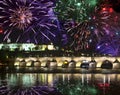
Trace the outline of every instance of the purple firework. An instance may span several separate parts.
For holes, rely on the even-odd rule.
[[[63,95],[55,89],[56,88],[45,86],[35,86],[28,88],[21,88],[17,87],[13,88],[10,88],[4,85],[0,86],[0,95]]]
[[[51,0],[0,0],[0,25],[3,29],[4,32],[3,36],[4,35],[3,41],[6,42],[8,41],[13,42],[32,42],[37,44],[44,43],[49,43],[53,41],[56,37],[58,29],[57,24],[58,26],[58,22],[55,15],[54,14],[53,8],[54,6],[54,2]]]
[[[120,54],[120,40],[119,42],[120,38],[119,36],[115,36],[111,37],[108,35],[106,35],[106,37],[105,35],[97,45],[97,51],[102,54],[108,54],[114,56],[119,56]]]

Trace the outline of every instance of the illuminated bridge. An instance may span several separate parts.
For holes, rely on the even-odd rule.
[[[119,64],[120,65],[119,59],[120,61],[120,57],[116,58],[117,57],[93,57],[95,58],[89,57],[37,57],[39,58],[35,57],[31,57],[21,58],[23,57],[19,58],[21,57],[17,58],[16,59],[14,63],[14,66],[27,67],[32,67],[30,66],[37,67],[44,67],[48,65],[49,63],[50,65],[50,67],[61,67],[65,64],[68,64],[68,67],[71,68],[71,67],[76,68],[80,68],[81,65],[84,64],[90,63],[92,65],[88,65],[89,67],[87,68],[93,68],[93,67],[97,68],[101,68],[103,66],[104,69],[104,64],[108,64],[108,66],[112,65],[111,69],[112,68],[113,68],[117,69],[120,68]]]

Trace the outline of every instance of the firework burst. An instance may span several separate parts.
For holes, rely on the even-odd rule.
[[[91,35],[89,30],[90,30],[88,26],[88,22],[79,23],[77,24],[73,22],[72,23],[68,22],[70,23],[66,23],[65,25],[68,35],[70,35],[71,36],[69,40],[70,40],[69,44],[71,45],[69,46],[73,48],[77,51],[81,49],[84,49],[89,47],[89,42],[88,44]],[[71,29],[70,27],[71,25]]]
[[[77,50],[89,48],[89,46],[90,43],[87,42],[91,42],[90,36],[91,36],[89,24],[88,19],[89,21],[89,19],[88,15],[91,14],[92,11],[95,10],[95,6],[96,7],[98,2],[95,0],[80,0],[82,1],[76,0],[72,0],[74,1],[68,0],[60,0],[56,5],[56,9],[55,7],[56,12],[58,15],[59,20],[64,23],[63,24],[62,30],[65,30],[67,33],[69,38],[67,39],[69,40],[68,43],[72,49]],[[63,7],[64,6],[66,7]]]
[[[102,4],[100,4],[98,9],[96,10],[95,11],[92,16],[90,20],[90,24],[93,28],[94,26],[93,33],[98,37],[96,38],[100,39],[105,35],[113,36],[117,34],[115,33],[118,32],[120,28],[119,29],[120,23],[119,24],[120,20],[119,18],[120,14],[116,13],[113,9],[109,2],[106,1],[107,0],[102,0],[104,1]]]
[[[15,26],[20,29],[24,30],[29,24],[31,24],[33,16],[32,18],[32,12],[29,12],[31,11],[27,8],[25,7],[21,7],[15,10],[11,10],[14,12],[10,14],[10,19],[12,27],[13,26]],[[13,24],[14,24],[15,25],[13,25]]]
[[[56,5],[55,11],[57,12],[58,16],[59,19],[62,20],[66,20],[64,21],[69,20],[74,20],[76,22],[81,22],[87,20],[89,13],[93,11],[96,6],[98,2],[96,1],[98,0],[59,0]]]
[[[14,88],[10,88],[4,85],[3,85],[1,86],[0,87],[0,95],[9,95],[7,94],[12,95],[57,95],[55,94],[59,95],[63,95],[55,89],[56,88],[45,86],[35,86],[27,88],[20,88],[18,87]]]
[[[56,32],[53,33],[52,31],[58,31],[57,23],[58,25],[58,23],[53,11],[54,3],[52,0],[15,0],[0,0],[0,24],[3,28],[4,32],[4,39],[3,41],[11,40],[13,42],[32,42],[37,44],[46,42],[52,42],[54,37],[55,39],[56,37]]]
[[[79,50],[86,49],[90,49],[90,47],[93,47],[93,43],[95,48],[95,44],[101,40],[104,35],[114,36],[114,35],[118,34],[119,30],[120,30],[119,26],[120,22],[119,15],[120,17],[120,14],[116,13],[112,8],[111,4],[107,1],[109,0],[90,0],[92,1],[80,0],[82,1],[74,0],[75,1],[68,0],[68,2],[66,3],[61,0],[58,4],[57,7],[59,9],[55,10],[58,12],[58,17],[60,20],[60,21],[64,22],[64,26],[62,28],[66,30],[66,31],[69,36],[69,41],[68,41],[71,48],[78,51]],[[62,4],[62,6],[68,6],[63,8],[59,4],[63,3]],[[74,4],[74,8],[73,6]],[[63,4],[64,3],[66,4]]]

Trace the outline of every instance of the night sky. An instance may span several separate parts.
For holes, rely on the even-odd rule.
[[[120,36],[120,1],[118,0],[64,0],[0,0],[0,42],[21,43],[27,43],[44,44],[48,44],[52,43],[55,45],[57,45],[66,49],[71,49],[75,51],[87,50],[92,51],[97,51],[97,52],[105,54],[120,55],[120,42],[119,44]]]

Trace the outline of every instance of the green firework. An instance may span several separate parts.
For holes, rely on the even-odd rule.
[[[98,3],[98,0],[59,0],[56,5],[55,12],[56,10],[59,20],[66,20],[64,21],[69,20],[74,20],[76,22],[81,22],[86,20],[90,18],[89,17],[88,15],[93,11],[94,11],[94,10]]]

